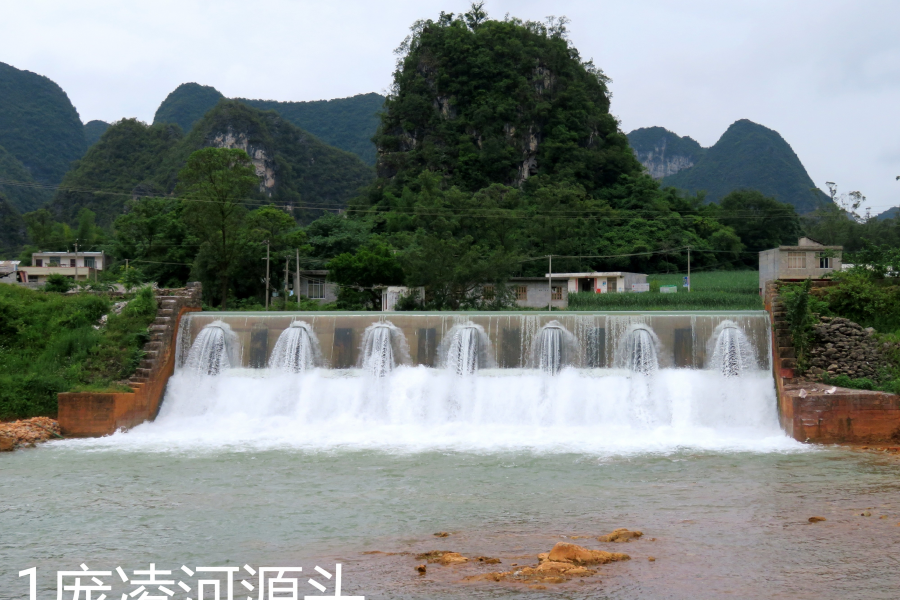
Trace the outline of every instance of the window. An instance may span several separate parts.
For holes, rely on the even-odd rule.
[[[516,299],[518,301],[527,301],[527,286],[522,285],[515,287]]]
[[[28,282],[30,283],[34,283],[38,282],[38,276],[29,274],[28,277]]]
[[[788,269],[806,269],[806,252],[788,252]]]
[[[93,257],[85,257],[84,260],[84,266],[88,268],[95,268],[95,258]]]
[[[50,258],[49,261],[49,267],[59,267],[60,265],[59,258]]]
[[[493,300],[495,296],[495,290],[493,284],[488,284],[483,286],[482,291],[482,298],[485,300]]]
[[[833,268],[832,257],[826,256],[820,253],[819,256],[819,269],[829,269]]]
[[[76,259],[70,259],[70,267],[76,267]]]
[[[36,259],[35,262],[35,266],[38,267],[43,267],[43,259]]]
[[[563,288],[560,286],[552,286],[551,299],[554,300],[563,300]]]
[[[318,279],[310,279],[308,283],[308,297],[311,299],[325,299],[325,281]]]

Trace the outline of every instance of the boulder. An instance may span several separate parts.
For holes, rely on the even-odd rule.
[[[611,562],[630,559],[629,555],[621,553],[614,553],[596,550],[591,550],[574,544],[562,542],[558,542],[551,550],[546,560],[554,562],[570,562],[576,564],[605,564]]]

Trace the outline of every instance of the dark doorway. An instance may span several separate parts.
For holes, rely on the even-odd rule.
[[[581,292],[594,292],[594,279],[592,278],[579,279],[580,289]]]

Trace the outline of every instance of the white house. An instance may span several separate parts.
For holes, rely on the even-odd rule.
[[[17,280],[22,283],[44,283],[50,274],[60,274],[75,280],[84,281],[90,279],[96,279],[98,272],[103,270],[107,266],[108,257],[102,252],[37,252],[32,254],[32,266],[18,266]]]

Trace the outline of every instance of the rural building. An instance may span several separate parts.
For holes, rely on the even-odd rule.
[[[764,293],[766,282],[776,280],[796,281],[807,279],[822,279],[834,271],[841,271],[841,264],[842,246],[827,246],[807,237],[801,237],[796,246],[784,246],[759,252],[759,285],[760,295]]]
[[[547,277],[514,277],[510,279],[509,284],[515,294],[516,304],[521,307],[530,308],[547,308],[551,302],[551,292]],[[563,309],[568,307],[568,291],[563,279],[552,281],[552,307]]]
[[[32,254],[32,266],[19,266],[17,272],[17,280],[21,283],[45,283],[50,274],[59,274],[80,281],[97,278],[97,273],[106,267],[108,257],[102,252],[38,252]]]
[[[583,292],[606,293],[617,293],[639,291],[648,291],[646,274],[626,272],[586,272],[582,273],[552,273],[553,282],[559,281],[567,281],[566,285],[568,293]]]
[[[299,283],[295,281],[295,286],[294,293],[305,296],[310,299],[320,300],[327,304],[337,300],[338,287],[335,283],[326,281],[328,270],[301,270],[299,273]]]

